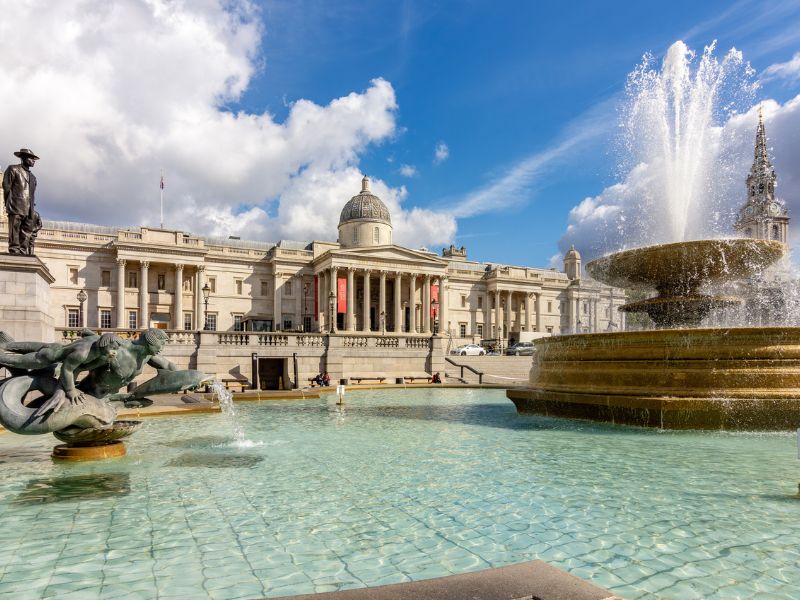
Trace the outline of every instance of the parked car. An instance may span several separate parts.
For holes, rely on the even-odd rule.
[[[452,354],[463,356],[482,356],[486,354],[486,351],[481,346],[474,344],[465,344],[467,345],[460,346],[451,351],[451,355]]]
[[[506,355],[521,356],[532,356],[534,351],[534,346],[532,342],[517,342],[506,350]]]

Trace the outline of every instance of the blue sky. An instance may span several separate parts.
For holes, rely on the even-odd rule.
[[[5,21],[17,24],[0,38],[0,92],[4,99],[0,128],[12,148],[0,163],[11,163],[13,149],[30,146],[39,154],[40,206],[44,217],[117,225],[158,225],[158,181],[162,169],[166,175],[165,226],[203,234],[272,241],[280,239],[335,239],[339,208],[359,189],[360,173],[367,172],[392,212],[397,243],[438,249],[451,242],[467,246],[471,259],[548,267],[569,242],[581,247],[591,233],[597,210],[587,219],[575,209],[589,198],[602,209],[611,185],[628,182],[615,153],[619,108],[628,74],[648,51],[660,58],[677,39],[699,52],[716,38],[719,56],[735,45],[760,75],[773,66],[755,100],[763,100],[782,193],[800,209],[800,100],[793,103],[800,91],[800,0],[723,2],[597,3],[384,1],[150,0],[77,0],[61,3],[32,0],[2,3]],[[731,152],[740,154],[744,180],[755,112],[731,128],[747,133]],[[436,146],[448,150],[436,160]]]
[[[493,181],[527,157],[544,152],[566,136],[569,128],[605,125],[598,134],[577,145],[549,167],[514,198],[497,199],[508,204],[499,210],[459,219],[456,243],[466,245],[472,258],[543,266],[557,250],[557,243],[566,225],[568,211],[585,196],[595,194],[614,181],[615,106],[623,91],[626,77],[647,50],[659,56],[678,38],[697,50],[717,38],[719,49],[739,48],[757,71],[789,59],[800,47],[800,2],[759,2],[577,3],[415,2],[321,3],[320,2],[264,2],[266,31],[261,48],[266,63],[237,108],[267,109],[283,120],[288,102],[305,97],[320,103],[365,87],[371,78],[384,77],[396,88],[400,132],[392,140],[370,147],[361,160],[363,170],[394,185],[408,187],[408,202],[422,206],[451,205]],[[778,83],[764,87],[763,94],[783,101],[795,95],[799,88]],[[449,158],[434,165],[434,147],[442,140],[449,146]],[[406,178],[399,172],[402,164],[415,166],[417,175]]]

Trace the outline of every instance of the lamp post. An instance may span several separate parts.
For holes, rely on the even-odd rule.
[[[330,320],[329,329],[329,333],[336,333],[335,322],[335,302],[336,296],[332,290],[328,295],[329,305]]]
[[[211,289],[207,281],[201,289],[203,295],[204,303],[204,325],[203,330],[209,330],[208,313],[208,306]]]
[[[431,303],[432,308],[433,312],[433,334],[434,336],[438,335],[438,301],[434,298]]]
[[[305,333],[305,326],[307,310],[307,300],[308,286],[307,282],[303,286],[303,316],[301,330]]]
[[[77,299],[79,302],[79,317],[78,326],[82,328],[84,325],[84,303],[88,298],[87,294],[84,290],[80,290],[77,295]]]

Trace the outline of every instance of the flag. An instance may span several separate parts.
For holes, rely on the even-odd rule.
[[[163,174],[160,179],[160,188],[162,191],[165,187]]]

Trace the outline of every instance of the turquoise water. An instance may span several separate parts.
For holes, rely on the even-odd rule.
[[[245,598],[286,595],[424,579],[539,558],[630,598],[797,598],[800,585],[800,500],[796,495],[800,471],[794,434],[671,433],[518,415],[501,390],[427,390],[349,392],[341,412],[330,399],[289,402],[237,404],[248,444],[232,445],[233,431],[221,414],[151,419],[130,440],[126,458],[88,464],[57,465],[48,458],[55,438],[0,435],[0,598]]]

